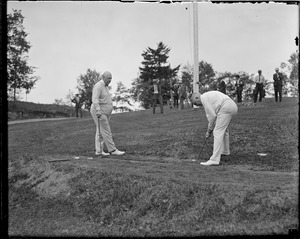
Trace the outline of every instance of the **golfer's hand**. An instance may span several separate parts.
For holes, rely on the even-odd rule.
[[[102,115],[101,115],[100,111],[97,111],[96,114],[98,118],[101,118]]]
[[[207,131],[205,135],[205,139],[208,139],[211,135],[212,131]]]

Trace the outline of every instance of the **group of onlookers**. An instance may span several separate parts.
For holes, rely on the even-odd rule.
[[[176,108],[180,110],[184,109],[185,103],[189,108],[189,96],[193,93],[192,90],[183,83],[179,84],[174,84],[171,88],[167,93],[168,105],[172,108]],[[253,99],[255,104],[258,100],[260,103],[265,95],[265,91],[266,79],[262,74],[262,70],[258,70],[258,75],[254,77],[255,87],[253,93]],[[160,112],[163,113],[163,104],[164,99],[160,88],[157,79],[153,79],[153,87],[152,104],[153,114],[155,114],[155,109],[158,102],[160,106]],[[273,76],[274,83],[273,81],[276,102],[281,102],[282,98],[283,74],[279,72],[279,68],[275,68],[275,73]],[[244,84],[243,80],[241,79],[239,75],[235,75],[235,86],[237,103],[241,103]],[[82,117],[82,113],[81,109],[82,101],[81,97],[77,94],[72,100],[73,103],[75,103],[75,107],[76,117]],[[226,83],[222,80],[217,87],[210,87],[209,90],[217,90],[225,94],[226,94]],[[190,102],[192,107],[193,103]]]
[[[161,91],[162,91],[158,83],[158,80],[154,79],[153,82],[153,87],[150,89],[153,89],[152,102],[153,115],[154,113],[155,115],[155,109],[157,104],[161,105],[160,106],[160,112],[163,113],[163,105],[164,99],[167,100],[168,104],[171,108],[175,108],[180,109],[178,110],[184,109],[185,101],[188,106],[189,106],[189,97],[191,93],[189,87],[182,83],[183,84],[174,84],[169,91],[168,90],[164,96],[163,95]]]
[[[257,101],[261,102],[263,97],[264,98],[266,93],[265,92],[266,80],[264,76],[262,75],[262,71],[258,69],[258,74],[254,78],[255,87],[253,91],[253,99],[255,104]],[[273,74],[273,82],[275,97],[275,101],[277,102],[281,102],[282,100],[282,95],[283,77],[284,79],[283,74],[279,72],[279,68],[275,68],[275,74]],[[243,81],[238,74],[235,77],[236,82],[235,85],[237,103],[241,103],[242,101],[242,95],[244,86],[244,82]],[[218,90],[225,94],[226,94],[226,85],[224,81],[220,81],[222,82],[219,85]]]
[[[264,88],[266,85],[266,80],[264,76],[262,75],[262,71],[258,69],[258,74],[254,78],[255,87],[253,93],[253,99],[255,104],[257,101],[261,102],[263,97],[264,98],[266,93]],[[282,100],[282,93],[283,81],[284,77],[282,73],[279,72],[279,68],[275,67],[275,72],[273,75],[273,82],[275,97],[275,101],[277,102],[281,102]],[[240,78],[238,74],[236,77],[237,78],[235,86],[236,86],[237,100],[238,103],[242,102],[242,93],[244,84],[242,80]]]
[[[192,90],[183,83],[179,84],[174,84],[168,93],[168,101],[169,101],[168,105],[172,108],[184,109],[185,101],[188,107],[189,105],[189,97],[192,93]],[[253,99],[255,104],[258,100],[260,103],[265,96],[265,90],[264,88],[266,84],[266,78],[262,75],[262,71],[258,69],[258,74],[254,78],[255,87],[253,91]],[[273,81],[274,88],[275,98],[275,102],[281,102],[282,98],[283,74],[279,72],[279,68],[275,68],[275,73],[273,76],[274,83]],[[159,93],[157,84],[157,80],[153,80],[153,85],[154,93],[152,98],[153,100],[152,102],[153,114],[155,114],[155,107],[158,100],[161,108],[161,113],[163,113],[163,97]],[[243,81],[239,75],[235,75],[235,83],[236,99],[237,103],[242,103],[242,97],[244,85]],[[213,90],[217,90],[225,94],[226,94],[226,84],[223,80],[217,85],[219,86],[210,85],[208,91]],[[206,92],[200,86],[200,93]],[[173,98],[173,102],[169,99]],[[193,105],[192,101],[190,105]]]

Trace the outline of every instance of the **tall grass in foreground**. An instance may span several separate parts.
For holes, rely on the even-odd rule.
[[[207,235],[261,235],[280,234],[297,225],[298,210],[297,197],[295,193],[296,186],[290,186],[286,188],[273,187],[262,190],[253,185],[227,184],[204,184],[197,182],[193,183],[177,180],[166,181],[159,178],[138,176],[133,174],[105,172],[100,169],[81,168],[67,164],[52,166],[47,162],[33,155],[26,155],[9,166],[12,171],[10,179],[11,186],[14,192],[22,191],[23,197],[27,197],[25,188],[30,191],[32,190],[42,197],[46,206],[48,200],[57,205],[69,205],[70,211],[69,216],[94,223],[89,236],[184,236]],[[11,206],[22,200],[11,195]],[[50,232],[50,236],[56,236]]]

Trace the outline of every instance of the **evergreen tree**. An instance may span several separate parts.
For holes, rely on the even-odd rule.
[[[141,102],[142,107],[146,108],[146,109],[151,107],[152,95],[152,89],[153,79],[158,79],[159,83],[158,87],[159,87],[163,96],[166,97],[167,93],[170,89],[170,79],[176,77],[179,69],[180,65],[172,69],[171,66],[168,62],[170,48],[169,48],[161,42],[157,44],[157,49],[153,49],[149,47],[142,53],[144,59],[142,62],[143,67],[139,67],[140,72],[140,76],[133,81],[131,91],[134,95],[135,99]]]

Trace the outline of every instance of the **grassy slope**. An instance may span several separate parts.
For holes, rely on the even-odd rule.
[[[241,107],[231,126],[231,156],[224,158],[220,167],[204,168],[188,160],[198,156],[207,124],[203,109],[178,111],[166,109],[166,114],[151,115],[151,111],[118,114],[112,116],[111,125],[116,145],[127,152],[127,156],[117,159],[102,159],[69,161],[49,164],[47,160],[51,157],[93,156],[93,150],[95,128],[91,119],[72,120],[61,122],[43,122],[31,124],[14,125],[9,127],[10,197],[10,233],[14,235],[125,235],[129,236],[182,235],[278,234],[285,233],[297,223],[297,210],[298,146],[298,99],[285,98],[281,105],[268,99],[258,106]],[[213,148],[211,139],[200,158],[206,161]],[[265,157],[258,156],[257,152],[268,153]],[[23,197],[18,197],[21,192]]]
[[[74,107],[69,106],[65,105],[45,104],[41,104],[29,102],[17,101],[9,101],[8,104],[8,120],[25,119],[45,118],[68,117],[73,117],[75,116],[75,112]],[[85,116],[90,115],[88,111],[84,109],[82,109],[83,116]]]

